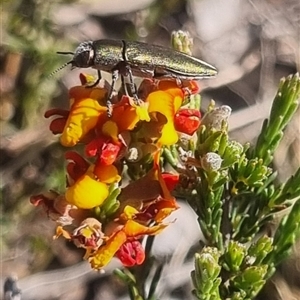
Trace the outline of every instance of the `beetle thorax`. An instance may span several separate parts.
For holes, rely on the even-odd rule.
[[[76,48],[73,59],[72,64],[75,67],[84,68],[89,67],[93,65],[94,55],[95,52],[93,48],[93,42],[91,41],[87,41],[89,42],[84,42],[82,43]]]

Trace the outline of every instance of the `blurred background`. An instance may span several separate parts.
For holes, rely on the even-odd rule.
[[[215,79],[201,81],[202,107],[206,107],[212,98],[220,105],[225,104],[232,106],[233,112],[230,122],[231,137],[241,142],[254,142],[264,120],[268,115],[280,78],[296,72],[299,68],[300,58],[300,0],[140,0],[61,0],[54,1],[32,0],[1,0],[0,86],[1,96],[0,106],[1,138],[0,158],[1,170],[1,288],[6,277],[11,276],[10,286],[14,286],[17,277],[19,287],[22,291],[21,299],[72,299],[76,300],[113,299],[126,299],[126,288],[110,274],[118,264],[115,260],[106,269],[106,273],[102,274],[91,271],[89,265],[82,261],[82,253],[63,240],[52,241],[55,224],[46,219],[44,214],[29,203],[29,196],[50,189],[63,190],[65,183],[63,149],[48,130],[48,121],[42,116],[49,107],[68,107],[67,91],[71,86],[80,84],[78,75],[81,71],[95,73],[91,70],[72,70],[68,67],[49,77],[52,72],[71,58],[56,54],[57,51],[73,51],[80,42],[105,38],[136,40],[169,47],[172,30],[187,30],[194,39],[193,55],[217,67],[219,74]],[[195,215],[182,201],[181,208],[174,217],[178,220],[155,240],[154,252],[159,258],[167,261],[158,290],[160,299],[192,299],[191,294],[190,272],[193,267],[192,260],[187,254],[190,248],[195,247],[200,237]],[[261,293],[257,299],[300,299],[300,246],[298,242],[292,257],[283,265]],[[279,170],[279,181],[285,180],[300,166],[300,116],[298,111],[288,127],[275,159],[275,168]]]

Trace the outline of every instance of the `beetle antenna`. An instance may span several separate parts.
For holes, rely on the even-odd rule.
[[[49,74],[49,77],[51,77],[64,68],[70,64],[74,63],[73,62],[73,61],[74,60],[70,61],[64,64]]]
[[[69,55],[74,55],[74,52],[63,52],[59,51],[55,53],[58,53],[56,54]]]

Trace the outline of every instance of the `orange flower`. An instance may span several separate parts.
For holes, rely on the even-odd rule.
[[[54,109],[47,112],[45,117],[56,116],[50,126],[53,133],[62,133],[60,140],[63,146],[72,147],[80,143],[85,143],[84,157],[74,151],[67,151],[64,157],[68,160],[67,169],[67,187],[63,196],[53,192],[50,196],[38,195],[31,198],[32,203],[44,206],[50,217],[59,222],[56,232],[56,237],[61,235],[74,243],[78,247],[87,249],[84,259],[88,259],[92,267],[97,270],[103,268],[114,256],[118,257],[125,266],[132,266],[142,264],[145,258],[145,252],[140,242],[144,236],[159,234],[168,224],[163,223],[164,219],[179,207],[170,192],[178,182],[178,175],[162,174],[159,165],[159,154],[162,146],[175,144],[178,140],[177,130],[184,128],[185,132],[194,132],[195,124],[195,114],[179,110],[185,96],[192,94],[198,87],[196,82],[183,82],[179,83],[174,80],[148,80],[143,81],[138,93],[141,99],[139,103],[132,98],[124,95],[118,102],[112,105],[111,116],[107,114],[106,100],[108,88],[88,88],[84,86],[76,86],[69,90],[70,111]],[[128,172],[140,179],[131,182],[121,190],[118,183],[121,179],[121,172],[127,168]],[[80,74],[81,85],[86,85],[92,82],[92,78]],[[71,214],[72,210],[83,212],[80,216],[72,218]],[[153,161],[152,169],[142,176],[148,170]],[[65,229],[64,225],[71,225]]]
[[[94,88],[87,88],[83,86],[76,86],[71,88],[69,92],[71,105],[70,106],[70,112],[60,140],[63,146],[71,147],[75,145],[83,139],[90,131],[96,127],[99,117],[104,114],[107,114],[107,109],[106,105],[101,106],[99,102],[103,102],[106,97],[107,92],[106,89]]]
[[[167,121],[163,127],[161,132],[161,136],[157,143],[164,145],[171,145],[176,143],[178,139],[178,135],[175,129],[174,124],[174,117],[176,113],[182,104],[184,97],[184,93],[182,89],[177,86],[177,84],[172,81],[162,81],[161,86],[163,90],[158,90],[150,93],[145,101],[150,103],[148,109],[149,113],[154,112],[160,113],[166,117]]]
[[[105,165],[109,165],[114,163],[118,159],[121,152],[124,154],[124,151],[126,146],[126,142],[124,139],[125,135],[130,136],[130,131],[134,129],[141,117],[137,113],[137,107],[133,107],[130,102],[130,98],[124,96],[121,101],[113,106],[112,117],[110,118],[101,118],[101,120],[97,125],[97,137],[93,138],[87,145],[85,149],[87,156],[96,156],[98,161]]]
[[[67,202],[76,206],[83,209],[90,209],[99,206],[101,206],[104,201],[109,195],[108,187],[105,183],[98,181],[94,173],[93,172],[93,168],[90,168],[87,172],[74,182],[74,184],[67,189],[65,195]]]
[[[138,241],[143,235],[155,235],[161,232],[168,224],[162,224],[163,219],[173,211],[178,208],[176,201],[171,195],[160,171],[158,166],[159,156],[157,153],[154,158],[154,167],[150,172],[140,179],[131,183],[126,187],[122,189],[120,196],[118,198],[121,204],[120,209],[116,212],[114,221],[107,225],[105,232],[109,235],[104,246],[103,244],[96,252],[92,254],[89,260],[93,269],[100,269],[106,265],[111,260],[113,256],[118,256],[125,265],[130,266],[137,264],[141,264],[144,259],[144,254]]]
[[[74,230],[71,238],[76,246],[80,248],[84,248],[86,249],[86,253],[83,259],[87,259],[93,251],[97,250],[103,243],[104,234],[102,231],[102,225],[99,221],[94,218],[87,218],[81,223],[79,227]]]
[[[107,184],[110,184],[118,182],[121,180],[121,176],[118,173],[118,172],[117,168],[113,165],[102,164],[100,161],[97,161],[95,165],[93,173],[96,175],[98,180]]]
[[[120,101],[116,104],[114,105],[113,112],[111,119],[111,120],[117,124],[118,132],[122,132],[126,130],[133,130],[137,124],[140,120],[149,120],[149,116],[147,110],[148,106],[144,103],[143,104],[142,102],[140,107],[136,106],[133,102],[132,99],[127,96],[123,96]],[[143,113],[140,113],[142,109]]]
[[[150,227],[145,226],[131,219],[135,215],[127,215],[128,219],[123,226],[117,223],[115,225],[116,230],[114,231],[106,241],[106,243],[102,246],[89,257],[89,261],[93,269],[99,270],[109,263],[110,261],[122,247],[124,243],[128,243],[137,239],[144,235],[155,235],[161,232],[167,225],[163,224],[160,224]],[[135,210],[136,214],[139,211]],[[126,214],[126,211],[123,213]]]
[[[95,165],[91,165],[81,157],[78,153],[69,151],[71,152],[67,152],[66,158],[70,160],[67,168],[69,176],[69,181],[68,179],[69,186],[66,191],[65,196],[67,202],[83,209],[90,209],[101,205],[109,195],[109,184],[117,182],[121,179],[116,168],[112,165],[107,166],[99,164]]]

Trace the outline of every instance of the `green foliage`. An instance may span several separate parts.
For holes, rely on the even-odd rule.
[[[300,234],[300,168],[285,183],[277,184],[276,179],[277,173],[271,168],[275,151],[281,140],[284,130],[297,108],[300,91],[300,82],[299,75],[295,74],[281,80],[273,105],[269,119],[265,120],[256,144],[253,148],[248,144],[242,145],[238,142],[230,140],[228,132],[228,120],[231,110],[228,106],[216,108],[212,102],[198,131],[198,138],[193,147],[185,151],[193,151],[188,160],[190,186],[193,190],[179,188],[178,192],[186,198],[198,216],[198,221],[205,238],[204,246],[200,253],[195,255],[195,270],[191,273],[197,299],[253,299],[274,272],[277,265],[289,255],[291,248]],[[262,234],[264,229],[275,216],[280,211],[285,211],[286,215],[281,221],[273,238]],[[217,253],[217,257],[210,254],[212,248]]]
[[[105,222],[107,218],[108,218],[114,214],[120,206],[120,201],[116,200],[119,195],[121,191],[121,189],[113,184],[110,187],[109,191],[109,195],[101,207],[101,210],[99,207],[95,208],[96,210],[95,212],[96,214],[102,222]]]
[[[209,300],[214,300],[221,299],[219,293],[219,286],[221,283],[221,279],[219,276],[221,270],[221,266],[219,264],[219,260],[220,254],[217,248],[205,247],[200,254],[195,254],[195,269],[191,274],[193,282],[195,289],[193,293],[198,299]]]
[[[253,157],[258,157],[264,160],[265,165],[269,165],[272,161],[274,152],[278,146],[283,135],[283,131],[286,126],[291,119],[298,107],[298,101],[300,90],[299,78],[299,74],[293,76],[292,75],[287,78],[283,78],[280,83],[277,93],[274,100],[269,119],[264,122],[261,132],[259,136],[255,147],[251,155]]]
[[[300,236],[300,200],[298,196],[298,200],[294,204],[289,214],[286,215],[281,221],[279,226],[276,231],[273,244],[275,249],[267,254],[269,255],[263,260],[264,263],[273,264],[277,264],[284,260],[289,254],[291,249],[295,242]],[[273,270],[270,270],[271,275]]]

